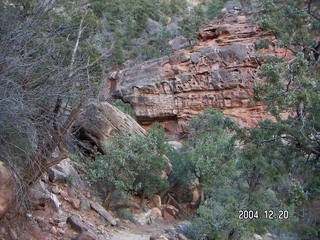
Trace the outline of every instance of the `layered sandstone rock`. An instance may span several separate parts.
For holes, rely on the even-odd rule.
[[[74,125],[74,133],[79,140],[79,144],[82,149],[86,151],[91,151],[93,146],[97,146],[100,151],[103,152],[103,142],[107,140],[113,133],[118,131],[122,129],[133,134],[144,135],[146,134],[144,129],[130,116],[122,112],[117,108],[107,102],[102,103],[94,101],[89,102],[83,112],[79,117]]]
[[[112,98],[119,98],[133,106],[138,121],[146,126],[155,121],[160,121],[170,134],[184,133],[186,120],[201,111],[209,107],[222,110],[227,115],[235,119],[243,126],[254,126],[258,120],[269,116],[264,112],[262,103],[249,104],[253,93],[253,84],[259,81],[257,77],[257,69],[260,64],[262,53],[276,55],[284,52],[278,49],[270,49],[258,52],[255,48],[254,41],[258,38],[266,37],[266,33],[261,32],[255,24],[248,21],[246,17],[233,10],[233,12],[228,12],[220,24],[211,24],[199,32],[199,40],[194,48],[177,51],[173,55],[155,59],[133,67],[110,73],[105,82],[105,86],[102,92],[105,100]]]

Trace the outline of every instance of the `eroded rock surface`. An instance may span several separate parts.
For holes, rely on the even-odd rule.
[[[101,102],[91,101],[85,108],[83,112],[80,116],[75,124],[74,128],[75,134],[80,141],[79,142],[80,147],[85,151],[90,152],[93,146],[97,146],[100,151],[103,152],[103,142],[107,140],[113,133],[123,129],[134,134],[145,135],[145,130],[130,116],[122,112],[117,108],[107,102],[99,103]]]
[[[155,59],[133,67],[110,73],[106,80],[102,95],[105,100],[112,98],[119,98],[132,105],[139,122],[146,126],[155,121],[160,121],[169,133],[175,134],[185,132],[185,122],[192,116],[209,107],[222,110],[227,115],[235,119],[243,126],[254,126],[258,120],[269,116],[264,112],[262,103],[250,104],[250,99],[253,95],[253,83],[260,81],[257,77],[257,69],[261,62],[261,54],[279,55],[284,51],[271,47],[270,49],[257,51],[255,47],[255,40],[259,38],[270,37],[267,33],[262,33],[255,24],[248,21],[246,17],[236,12],[229,12],[220,24],[211,24],[199,32],[199,41],[193,49],[186,49],[175,52],[173,55]]]

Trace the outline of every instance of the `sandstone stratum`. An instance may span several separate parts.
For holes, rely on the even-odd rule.
[[[259,120],[270,116],[265,112],[263,104],[258,102],[252,103],[253,89],[254,84],[261,81],[257,75],[257,69],[262,63],[263,55],[285,56],[286,51],[272,46],[267,49],[257,50],[255,44],[258,39],[272,39],[271,34],[262,31],[236,9],[228,12],[222,20],[210,24],[198,32],[198,40],[193,48],[176,51],[172,55],[148,61],[136,66],[118,71],[111,72],[108,76],[101,94],[104,101],[116,98],[131,104],[135,112],[136,118],[145,128],[155,121],[159,121],[165,128],[169,135],[178,135],[187,131],[186,123],[189,118],[209,107],[222,110],[227,115],[233,118],[242,126],[255,126]]]

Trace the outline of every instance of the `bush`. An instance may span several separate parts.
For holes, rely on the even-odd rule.
[[[112,101],[112,103],[111,104],[116,107],[123,112],[133,117],[135,116],[135,114],[134,110],[130,104],[128,103],[126,103],[119,99]]]
[[[185,144],[180,153],[173,154],[173,173],[170,180],[180,179],[180,184],[190,181],[189,185],[197,179],[204,194],[200,205],[192,219],[192,224],[188,232],[189,237],[196,240],[207,239],[241,239],[254,233],[263,234],[267,228],[274,229],[288,228],[295,219],[292,215],[294,206],[286,205],[276,189],[283,184],[284,165],[279,157],[286,154],[266,148],[261,148],[251,143],[243,142],[250,130],[243,131],[230,119],[217,110],[207,109],[189,121],[189,134]],[[259,211],[260,217],[266,209],[273,209],[275,213],[281,209],[290,211],[290,218],[283,221],[276,219],[270,220],[261,218],[257,219],[239,219],[239,210],[246,210]],[[250,137],[261,137],[265,132],[253,128],[254,135]],[[294,188],[294,193],[300,201],[301,189]],[[242,145],[240,149],[235,146],[240,140]],[[276,163],[274,159],[280,160]]]
[[[116,209],[115,212],[118,217],[123,219],[130,220],[132,222],[134,221],[132,212],[127,208],[118,208],[120,209]]]
[[[180,23],[182,29],[183,35],[189,39],[193,39],[196,38],[196,33],[202,26],[215,18],[219,18],[223,15],[221,11],[224,5],[224,1],[222,0],[211,0],[209,1],[204,1],[200,4],[196,6],[184,17]]]
[[[270,44],[270,41],[267,39],[258,39],[254,41],[255,47],[257,49],[268,49]]]
[[[158,193],[168,186],[167,180],[162,177],[164,171],[168,165],[167,159],[165,155],[168,151],[169,147],[165,142],[165,137],[163,129],[158,126],[160,125],[153,125],[146,136],[130,135],[132,134],[122,131],[115,134],[110,141],[105,144],[106,154],[104,155],[97,153],[95,161],[88,163],[88,171],[86,174],[87,178],[92,182],[97,184],[103,182],[110,184],[117,189],[128,193],[137,194],[141,196],[149,196],[154,193]]]
[[[156,34],[151,34],[146,31],[148,18],[157,22],[161,22],[163,26],[171,22],[176,24],[178,21],[181,29],[181,34],[190,39],[195,39],[197,30],[214,17],[220,17],[224,1],[218,0],[205,1],[190,9],[186,0],[173,0],[169,1],[155,0],[144,0],[140,1],[128,0],[116,0],[112,1],[96,0],[90,0],[90,6],[95,15],[102,20],[105,37],[100,41],[104,41],[104,46],[113,46],[109,50],[111,54],[108,66],[112,68],[123,66],[126,60],[132,59],[136,63],[150,59],[159,57],[170,54],[172,49],[168,43],[171,39],[175,37],[177,33],[169,33],[164,30]],[[143,40],[148,39],[145,43],[137,46],[134,42],[137,40]]]

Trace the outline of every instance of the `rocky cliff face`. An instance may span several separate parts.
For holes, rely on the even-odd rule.
[[[233,118],[243,126],[254,126],[259,119],[268,117],[261,103],[250,104],[250,99],[253,94],[253,83],[260,81],[257,77],[257,69],[260,64],[262,54],[269,53],[273,55],[283,54],[283,50],[274,48],[258,51],[255,47],[255,39],[269,37],[267,33],[262,33],[255,24],[250,22],[236,10],[233,9],[227,13],[219,24],[210,24],[199,32],[199,40],[194,48],[177,51],[172,55],[149,61],[133,67],[110,73],[105,82],[105,86],[102,92],[105,100],[112,98],[119,98],[133,106],[137,119],[142,125],[147,126],[154,121],[160,121],[164,126],[169,134],[176,135],[186,131],[185,126],[186,120],[201,111],[209,107],[222,110],[227,115]]]

